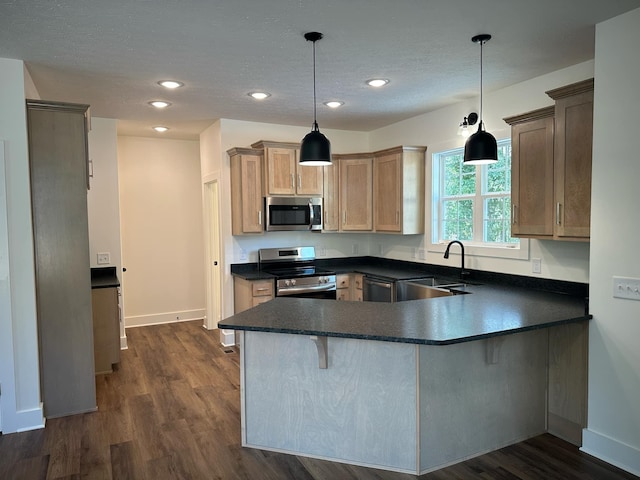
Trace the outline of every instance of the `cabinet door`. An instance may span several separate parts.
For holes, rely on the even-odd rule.
[[[380,157],[374,158],[374,197],[375,207],[374,211],[375,231],[401,232],[402,204],[402,158],[401,154],[391,154]]]
[[[263,223],[262,170],[262,156],[255,154],[233,154],[231,159],[232,223],[232,234],[237,235],[251,233],[263,233]]]
[[[557,238],[570,237],[590,238],[592,143],[593,117],[593,91],[556,100],[555,135],[555,224]]]
[[[341,230],[346,231],[363,231],[372,230],[373,221],[372,220],[372,175],[373,163],[371,158],[365,158],[361,159],[344,159],[340,161],[340,189],[341,221]]]
[[[296,192],[298,195],[321,196],[323,195],[323,167],[315,166],[308,166],[302,165],[297,162],[297,158],[299,153],[296,149],[296,165],[297,175]]]
[[[323,230],[328,231],[337,231],[339,227],[340,208],[339,201],[339,161],[334,158],[332,165],[323,167],[323,188],[324,192],[323,199],[324,216],[323,221]]]
[[[511,181],[512,217],[512,236],[553,237],[553,221],[554,159],[553,155],[554,129],[553,117],[545,117],[513,125],[512,130],[512,177]]]
[[[285,148],[266,148],[266,186],[265,190],[267,195],[295,195],[296,173],[296,150]]]

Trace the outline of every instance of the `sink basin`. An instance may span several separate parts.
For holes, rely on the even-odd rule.
[[[414,280],[398,282],[396,286],[396,302],[404,301],[433,298],[463,294],[467,294],[472,293],[465,290],[466,283],[453,283],[449,280],[433,278],[426,278],[424,279]]]

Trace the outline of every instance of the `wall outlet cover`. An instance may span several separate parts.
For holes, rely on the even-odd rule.
[[[110,252],[100,252],[102,253],[97,253],[97,264],[100,265],[106,265],[110,264]]]

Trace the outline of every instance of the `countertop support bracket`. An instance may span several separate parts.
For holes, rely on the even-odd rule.
[[[310,338],[315,344],[317,349],[319,365],[320,369],[328,369],[328,359],[327,336],[310,336]]]
[[[488,365],[499,364],[500,349],[502,345],[504,338],[500,336],[496,337],[492,337],[487,339],[486,344],[486,362]]]

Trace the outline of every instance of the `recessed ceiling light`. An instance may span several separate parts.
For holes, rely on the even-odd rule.
[[[169,89],[175,89],[184,86],[184,83],[178,81],[172,80],[166,80],[162,81],[158,82],[159,85]]]
[[[249,95],[249,96],[257,100],[262,100],[267,98],[271,96],[271,94],[267,92],[251,92],[247,94]]]
[[[371,79],[366,81],[366,82],[369,86],[376,87],[381,87],[389,83],[389,79]]]
[[[171,103],[164,101],[152,101],[148,103],[155,108],[161,109],[165,108],[171,105]]]
[[[327,101],[329,102],[324,102],[324,106],[325,105],[331,108],[337,108],[345,104],[341,101]]]
[[[169,130],[169,128],[164,126],[156,126],[152,127],[156,132],[160,132],[161,133],[165,132]]]

